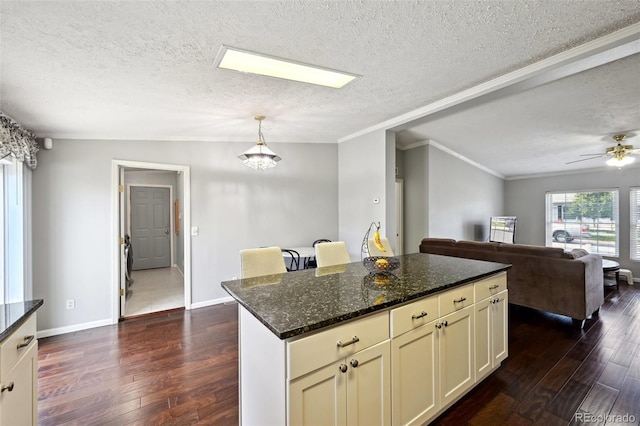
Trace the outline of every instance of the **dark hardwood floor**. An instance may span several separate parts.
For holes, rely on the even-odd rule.
[[[234,425],[238,423],[237,339],[237,305],[230,304],[138,318],[110,326],[41,339],[39,351],[39,421],[41,425],[206,425]],[[640,285],[628,286],[623,281],[618,290],[614,287],[606,290],[606,299],[598,318],[587,320],[584,330],[577,330],[569,318],[510,306],[509,357],[498,370],[432,423],[438,425],[496,425],[639,424],[640,414]]]

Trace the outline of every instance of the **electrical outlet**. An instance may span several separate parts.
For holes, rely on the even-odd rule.
[[[66,302],[66,309],[75,309],[75,300],[73,299],[67,299]]]

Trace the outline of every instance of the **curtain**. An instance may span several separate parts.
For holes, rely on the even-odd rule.
[[[36,153],[38,152],[39,148],[34,134],[24,128],[9,117],[0,112],[0,159],[12,154],[17,160],[22,162],[31,169],[35,169],[37,165]]]

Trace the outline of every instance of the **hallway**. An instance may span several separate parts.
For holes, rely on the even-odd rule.
[[[133,280],[133,284],[129,288],[129,294],[126,301],[124,317],[130,317],[160,311],[182,307],[184,307],[184,280],[182,275],[176,267],[169,267],[167,268],[162,268],[133,271],[131,276]]]

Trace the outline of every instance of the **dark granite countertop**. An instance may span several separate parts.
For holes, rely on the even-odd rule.
[[[43,305],[43,299],[36,299],[27,301],[7,304],[0,304],[0,342],[3,342],[7,337],[21,326],[28,318],[32,314],[41,306]]]
[[[400,260],[400,267],[393,271],[393,275],[377,276],[370,274],[360,261],[349,264],[222,282],[222,287],[236,300],[282,340],[396,305],[463,284],[509,269],[512,265],[421,253],[397,256]]]

